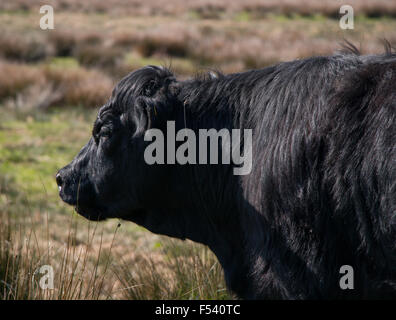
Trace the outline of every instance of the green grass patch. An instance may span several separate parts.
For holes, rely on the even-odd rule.
[[[52,57],[49,63],[50,66],[62,68],[67,69],[71,68],[75,68],[79,67],[79,63],[75,58],[71,57]]]
[[[0,174],[11,176],[15,182],[18,189],[27,193],[33,208],[38,203],[42,204],[42,199],[47,198],[49,202],[56,201],[61,205],[57,196],[57,187],[54,178],[57,171],[63,166],[68,163],[89,138],[92,123],[96,112],[79,109],[69,112],[55,111],[46,115],[38,113],[29,116],[25,119],[10,119],[2,123],[0,129]]]
[[[234,19],[239,22],[246,22],[251,20],[252,18],[251,13],[247,11],[241,11],[236,14]]]

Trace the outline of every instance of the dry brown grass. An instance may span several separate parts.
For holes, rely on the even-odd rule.
[[[13,33],[2,33],[0,39],[0,58],[18,61],[35,62],[44,59],[48,56],[53,55],[50,48],[42,37],[25,37],[19,34]]]
[[[8,219],[8,223],[3,221],[0,225],[0,296],[1,300],[40,299],[59,299],[63,300],[86,299],[94,300],[108,298],[112,291],[111,283],[106,282],[106,277],[110,272],[109,268],[110,262],[111,243],[107,255],[103,242],[103,235],[96,235],[96,228],[87,231],[88,238],[84,244],[76,244],[75,225],[71,219],[64,244],[53,243],[49,237],[50,231],[46,229],[47,239],[43,239],[41,231],[34,228],[26,229],[20,225],[15,229],[11,229],[9,216],[0,215],[4,219]],[[40,285],[40,279],[43,275],[39,273],[42,266],[51,266],[54,271],[54,289],[43,289]],[[100,246],[92,251],[92,245],[99,240]],[[50,228],[47,220],[46,227]]]
[[[30,65],[0,61],[0,100],[7,100],[5,105],[28,109],[38,108],[45,109],[51,106],[81,106],[95,108],[103,104],[110,96],[114,83],[109,77],[97,70],[88,70],[84,68],[70,68],[66,71],[61,67],[43,65],[39,66],[30,66]]]
[[[198,68],[203,67],[216,67],[228,72],[240,71],[247,68],[264,66],[278,61],[294,59],[316,54],[330,54],[336,49],[344,37],[358,44],[362,42],[363,48],[380,50],[380,38],[388,38],[391,42],[396,39],[395,32],[396,20],[379,21],[363,20],[355,23],[355,30],[346,32],[339,28],[338,21],[322,18],[316,19],[287,19],[283,17],[274,17],[266,19],[249,21],[221,20],[200,20],[164,18],[151,18],[153,19],[106,16],[107,24],[98,25],[97,16],[85,16],[69,14],[58,14],[58,24],[56,30],[49,32],[33,32],[17,33],[9,24],[11,17],[4,19],[4,24],[0,24],[6,31],[0,35],[0,43],[6,43],[0,49],[0,55],[8,59],[29,62],[33,60],[25,52],[35,53],[29,47],[28,43],[35,39],[45,53],[36,56],[36,60],[57,56],[72,56],[84,66],[99,68],[112,77],[118,78],[124,73],[117,70],[127,70],[124,57],[132,53],[138,53],[144,58],[166,59],[179,58],[187,59]],[[23,27],[31,27],[34,22],[29,15]]]
[[[0,26],[4,32],[0,33],[0,57],[12,63],[6,68],[2,62],[1,66],[5,71],[0,74],[0,99],[11,99],[11,105],[48,107],[53,105],[76,104],[91,107],[101,105],[110,94],[112,85],[129,72],[144,65],[151,64],[171,66],[176,73],[184,77],[200,71],[215,68],[227,73],[262,67],[279,62],[315,55],[333,54],[344,37],[358,45],[362,44],[363,53],[382,52],[381,38],[386,38],[392,42],[396,40],[396,19],[363,19],[355,21],[355,31],[342,31],[338,25],[338,20],[324,18],[323,16],[308,18],[294,17],[290,18],[274,15],[259,19],[253,15],[256,10],[246,10],[255,3],[249,0],[244,5],[246,16],[238,17],[232,16],[219,19],[203,19],[186,15],[178,17],[173,16],[133,17],[126,15],[114,16],[106,11],[103,15],[60,12],[56,14],[56,29],[44,32],[36,29],[37,15],[30,13],[3,13],[0,17]],[[68,58],[75,66],[71,68],[61,64],[53,69],[53,58]],[[235,10],[236,3],[231,2],[229,10]],[[308,8],[321,7],[320,1]],[[217,1],[218,6],[224,5],[223,1]],[[280,3],[292,5],[290,1]],[[156,4],[149,2],[148,7]],[[22,62],[18,66],[15,61]]]
[[[47,217],[41,213],[25,216],[25,223],[0,211],[0,279],[0,300],[38,299],[61,300],[134,299],[227,299],[231,298],[225,287],[222,270],[215,256],[206,248],[192,243],[184,244],[164,239],[160,247],[152,248],[153,236],[146,245],[144,241],[147,235],[134,243],[128,239],[128,234],[120,234],[120,225],[113,224],[105,226],[94,223],[86,223],[76,216],[58,217],[56,224],[50,222]],[[52,266],[54,276],[54,289],[45,289],[40,286],[40,279],[44,276],[40,272],[41,266]],[[139,248],[138,243],[151,250]]]
[[[43,74],[37,69],[30,66],[15,63],[11,63],[3,61],[0,61],[0,100],[6,98],[11,97],[15,98],[18,93],[23,91],[30,86],[43,81]]]
[[[118,16],[125,14],[137,16],[170,15],[178,15],[194,13],[202,18],[209,19],[218,19],[233,16],[244,11],[252,13],[255,18],[260,18],[270,13],[283,14],[287,15],[298,14],[307,16],[319,13],[331,17],[337,17],[339,9],[342,4],[348,4],[352,5],[357,13],[369,16],[376,17],[384,15],[396,16],[396,2],[389,0],[351,0],[347,1],[333,0],[306,0],[302,1],[296,0],[247,0],[243,1],[235,0],[202,0],[196,1],[174,0],[111,0],[107,1],[95,0],[84,1],[74,0],[15,0],[13,1],[5,1],[0,3],[0,9],[5,10],[38,10],[39,6],[45,4],[49,4],[53,6],[55,10],[73,12],[96,13],[107,13]]]
[[[73,52],[75,46],[77,42],[77,36],[73,33],[68,30],[55,30],[49,34],[47,39],[49,43],[53,46],[54,50],[54,54],[57,56],[71,56]]]
[[[71,68],[66,72],[61,68],[53,68],[49,67],[42,70],[48,82],[54,86],[54,90],[62,92],[59,100],[55,102],[59,105],[66,105],[90,107],[97,107],[104,103],[110,96],[114,84],[107,76],[100,72],[95,70],[87,70],[83,68]]]

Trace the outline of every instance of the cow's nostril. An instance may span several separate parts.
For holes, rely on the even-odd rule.
[[[58,172],[56,176],[56,181],[58,186],[61,187],[63,183],[63,180],[60,174]]]

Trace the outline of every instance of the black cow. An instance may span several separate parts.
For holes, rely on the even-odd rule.
[[[208,245],[218,258],[224,270],[227,286],[241,298],[298,299],[331,299],[396,298],[396,55],[388,49],[385,54],[364,56],[352,50],[330,56],[316,57],[283,63],[262,69],[227,75],[213,73],[179,82],[167,68],[148,66],[132,72],[117,84],[109,101],[99,111],[90,140],[70,164],[59,171],[56,177],[62,200],[76,207],[78,213],[91,220],[118,218],[132,221],[156,233],[183,239],[187,238]],[[253,160],[251,174],[233,175],[233,164],[146,164],[143,152],[150,142],[143,138],[149,128],[166,129],[166,122],[175,121],[176,130],[187,127],[196,132],[202,128],[253,129],[252,150]],[[345,265],[353,267],[353,286],[346,289],[340,286],[340,268]]]

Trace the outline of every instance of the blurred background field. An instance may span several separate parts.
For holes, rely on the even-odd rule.
[[[6,299],[123,299],[216,299],[233,298],[226,290],[221,269],[215,257],[203,246],[155,235],[131,223],[112,221],[98,224],[88,223],[59,199],[54,178],[56,171],[69,162],[89,138],[98,107],[107,100],[115,83],[130,71],[148,64],[163,65],[171,68],[181,79],[213,69],[227,73],[262,67],[282,61],[334,53],[344,38],[352,42],[365,53],[383,52],[383,39],[396,44],[396,0],[326,0],[322,1],[272,0],[210,0],[194,1],[172,0],[129,0],[89,1],[65,0],[54,1],[24,0],[2,0],[0,5],[0,297]],[[45,264],[53,265],[55,274],[55,290],[43,291],[38,288],[37,268]],[[339,7],[344,4],[351,4],[355,13],[355,30],[342,30],[339,26]],[[39,7],[45,4],[54,6],[55,30],[39,29]]]

